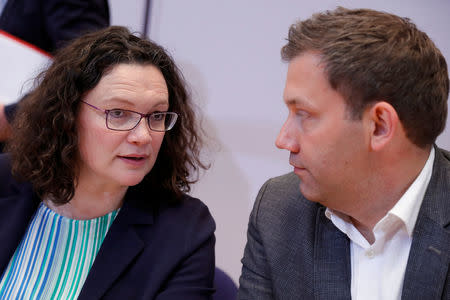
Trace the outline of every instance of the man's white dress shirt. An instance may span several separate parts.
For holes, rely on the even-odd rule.
[[[373,230],[375,241],[372,245],[367,241],[351,222],[348,216],[326,209],[325,214],[334,224],[337,228],[348,236],[350,240],[351,268],[351,294],[353,300],[369,300],[373,299],[392,300],[400,300],[405,272],[412,240],[413,231],[426,189],[431,178],[435,152],[433,147],[428,158],[419,175],[395,205],[375,226]]]

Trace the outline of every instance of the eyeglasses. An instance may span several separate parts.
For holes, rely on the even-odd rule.
[[[178,118],[178,114],[174,112],[155,112],[148,114],[144,114],[130,110],[118,109],[105,110],[101,109],[82,100],[80,101],[84,103],[97,110],[104,112],[106,116],[106,127],[111,130],[120,131],[129,131],[134,129],[140,122],[142,118],[146,118],[149,128],[154,131],[160,132],[164,132],[172,129],[176,122]]]

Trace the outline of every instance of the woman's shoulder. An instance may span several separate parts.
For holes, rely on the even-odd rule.
[[[11,167],[11,162],[10,155],[7,153],[1,153],[0,156],[0,175],[2,175],[6,173],[10,173]]]
[[[153,225],[158,228],[168,228],[180,232],[192,230],[197,230],[202,227],[211,233],[215,231],[215,222],[207,206],[199,199],[186,194],[180,196],[175,198],[173,194],[160,192],[162,191],[153,190],[131,187],[127,193],[123,210],[131,219],[135,215],[139,215],[145,219],[152,220]]]
[[[216,226],[215,222],[207,206],[199,199],[186,195],[182,195],[176,202],[161,196],[154,192],[153,194],[147,193],[144,194],[140,193],[138,197],[127,197],[123,206],[117,217],[117,221],[123,221],[134,224],[138,223],[142,225],[138,227],[139,234],[143,240],[151,241],[151,244],[157,244],[162,249],[170,249],[175,252],[183,252],[192,250],[206,243],[213,243]],[[179,253],[180,257],[183,255]]]
[[[187,226],[196,226],[209,228],[213,230],[215,229],[215,223],[213,218],[207,206],[199,199],[186,194],[183,194],[177,202],[163,205],[160,206],[156,217],[158,219],[164,219],[166,218],[170,220],[176,219],[180,227]]]
[[[168,203],[159,206],[154,215],[154,226],[159,229],[165,238],[172,237],[177,239],[177,244],[197,246],[212,238],[213,240],[216,227],[215,222],[207,206],[200,200],[185,194],[175,203]]]
[[[11,164],[10,155],[8,154],[4,153],[0,154],[0,183],[1,181],[0,190],[0,197],[7,196],[15,191],[16,191],[22,187],[20,186],[24,184],[25,183],[20,183],[12,176],[11,169]]]
[[[174,206],[183,211],[208,211],[209,214],[209,210],[206,204],[205,204],[199,199],[186,194],[183,194],[180,198],[178,202],[172,206]]]
[[[11,162],[9,154],[0,154],[0,202],[3,208],[7,206],[14,206],[23,208],[27,207],[27,211],[29,210],[34,211],[37,202],[35,200],[37,200],[33,191],[32,186],[29,182],[21,181],[17,180],[11,173]],[[31,198],[33,201],[30,201]]]

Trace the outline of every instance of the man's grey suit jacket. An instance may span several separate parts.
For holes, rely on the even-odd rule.
[[[300,194],[298,177],[292,173],[266,181],[261,189],[255,202],[248,226],[248,239],[244,254],[242,274],[240,278],[239,299],[265,300],[270,299],[351,299],[351,279],[350,242],[347,236],[336,228],[324,213],[325,207],[307,200]],[[402,292],[402,299],[450,299],[450,281],[449,277],[450,243],[450,153],[436,147],[436,153],[432,176],[425,195],[414,230],[412,243],[407,265]]]

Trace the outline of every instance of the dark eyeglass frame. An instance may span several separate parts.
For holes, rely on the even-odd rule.
[[[142,118],[146,118],[149,129],[156,132],[165,132],[171,130],[175,124],[179,116],[179,114],[175,112],[155,112],[147,114],[145,114],[138,112],[130,110],[122,109],[114,109],[104,110],[82,100],[79,100],[83,103],[97,110],[105,113],[105,124],[108,129],[115,131],[130,131],[137,127],[140,123],[142,119]],[[131,112],[140,115],[140,119],[137,122],[132,128],[128,129],[117,129],[111,128],[108,126],[108,122],[109,112],[114,111],[116,110],[124,111],[127,112]],[[162,114],[169,115],[173,115],[173,120],[168,128],[164,130],[156,130],[151,127],[151,117],[156,115],[160,115]]]

